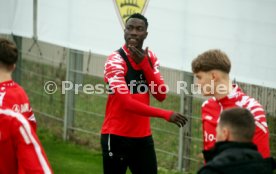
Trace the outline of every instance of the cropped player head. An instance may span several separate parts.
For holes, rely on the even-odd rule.
[[[242,108],[231,108],[233,109],[224,110],[221,115],[220,118],[219,122],[216,129],[217,134],[216,139],[218,141],[228,141],[247,142],[251,142],[253,138],[255,129],[255,125],[253,116],[249,110]]]
[[[12,42],[7,39],[3,38],[0,38],[0,68],[3,69],[3,68],[9,70],[14,70],[15,66],[16,61],[17,63],[18,57],[18,51],[16,45]]]

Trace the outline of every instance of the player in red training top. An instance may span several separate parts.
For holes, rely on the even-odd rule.
[[[265,113],[261,105],[254,99],[248,96],[242,92],[240,88],[236,84],[232,85],[229,77],[229,73],[231,68],[231,63],[227,55],[223,52],[219,50],[210,50],[201,54],[196,58],[192,61],[192,70],[195,75],[197,79],[197,83],[201,91],[204,96],[212,96],[209,100],[205,101],[202,106],[202,120],[204,141],[204,150],[208,150],[213,147],[216,141],[216,128],[221,112],[227,108],[240,107],[248,109],[254,117],[256,128],[253,139],[253,143],[257,145],[258,150],[262,155],[264,157],[270,157],[269,136],[269,132],[266,119]]]
[[[106,107],[106,111],[101,133],[101,141],[103,153],[103,165],[105,174],[125,174],[128,167],[132,173],[157,174],[157,166],[156,157],[153,140],[151,135],[150,122],[150,117],[157,117],[162,118],[179,126],[183,126],[187,120],[184,116],[178,113],[149,106],[149,100],[150,92],[158,101],[164,101],[167,89],[158,69],[159,63],[154,53],[146,48],[144,51],[142,48],[144,39],[147,37],[147,31],[148,23],[146,18],[142,15],[137,13],[130,16],[126,21],[126,26],[124,31],[125,45],[121,48],[110,55],[106,62],[104,76],[105,82],[109,84],[110,91]]]
[[[12,80],[12,72],[14,71],[15,67],[15,63],[17,62],[18,56],[18,51],[15,44],[8,40],[3,38],[0,38],[0,106],[9,108],[24,115],[34,129],[35,131],[36,129],[36,122],[35,117],[32,111],[29,100],[25,92],[17,83]]]
[[[16,174],[21,173],[30,174],[51,174],[52,170],[50,166],[44,151],[37,137],[35,132],[26,119],[22,114],[14,112],[13,110],[8,109],[4,109],[0,106],[0,167],[0,174]],[[20,167],[20,173],[19,171],[19,165]]]

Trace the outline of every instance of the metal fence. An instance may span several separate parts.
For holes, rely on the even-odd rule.
[[[38,122],[38,127],[46,128],[59,137],[85,145],[95,149],[100,150],[100,140],[99,138],[101,126],[103,121],[107,94],[83,93],[86,84],[93,86],[97,84],[104,84],[103,77],[103,69],[106,56],[95,54],[91,52],[83,52],[41,42],[35,43],[30,39],[13,36],[4,36],[15,40],[20,51],[20,57],[14,77],[24,88],[28,94]],[[158,163],[161,168],[165,168],[171,170],[196,171],[202,164],[202,157],[200,156],[202,148],[202,130],[200,113],[201,104],[204,99],[198,96],[184,94],[182,90],[181,94],[177,94],[176,81],[185,81],[189,84],[193,84],[193,74],[186,72],[162,67],[161,72],[171,91],[165,101],[160,103],[152,99],[151,105],[180,112],[188,116],[189,120],[188,125],[180,129],[164,120],[155,118],[151,119],[152,129],[157,153]],[[276,131],[275,127],[276,123],[276,90],[240,83],[240,85],[246,92],[259,100],[268,112],[268,123],[271,129],[271,143],[272,149],[276,150]],[[62,90],[62,86],[69,89],[73,85],[72,90]],[[275,150],[272,154],[276,155]],[[50,85],[46,87],[47,82]],[[55,86],[57,90],[54,93]]]

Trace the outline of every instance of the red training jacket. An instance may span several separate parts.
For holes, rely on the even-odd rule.
[[[9,109],[4,109],[0,106],[0,174],[16,174],[20,173],[33,174],[51,174],[52,170],[50,166],[42,146],[41,145],[34,130],[24,116]]]

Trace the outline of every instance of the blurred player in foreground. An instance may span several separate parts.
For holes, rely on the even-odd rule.
[[[12,42],[4,38],[0,38],[0,106],[4,107],[9,108],[24,115],[26,119],[30,122],[31,126],[36,130],[36,122],[34,114],[30,105],[30,103],[27,95],[22,87],[12,80],[12,74],[16,67],[15,65],[18,59],[18,51],[15,44]]]
[[[3,174],[51,174],[52,170],[50,166],[43,148],[40,143],[34,130],[24,116],[9,109],[4,109],[0,106],[0,173]]]

